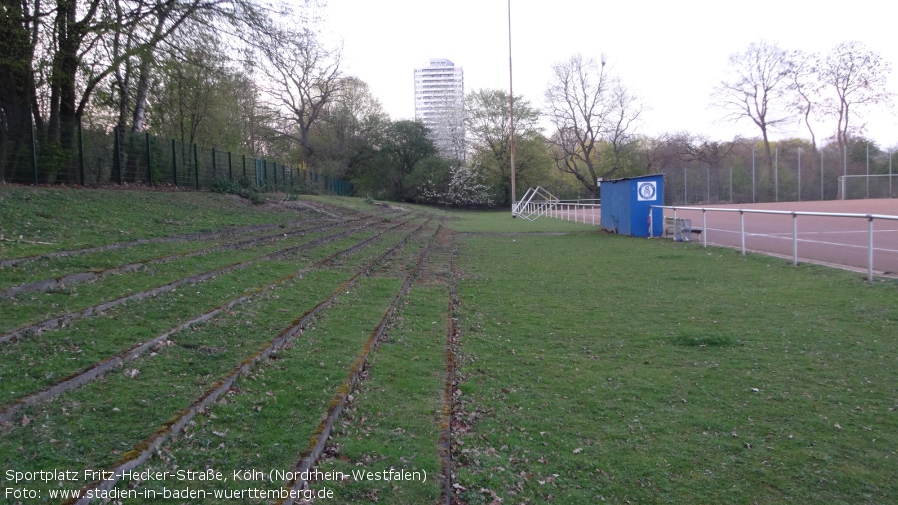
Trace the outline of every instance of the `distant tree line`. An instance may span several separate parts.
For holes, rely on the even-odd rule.
[[[808,167],[839,161],[845,174],[867,171],[872,146],[874,172],[885,170],[883,149],[864,140],[863,115],[871,109],[892,104],[884,84],[891,68],[880,56],[857,43],[843,43],[824,56],[805,54],[762,41],[731,57],[727,73],[712,96],[724,117],[756,126],[759,138],[711,139],[680,131],[652,137],[640,133],[646,106],[605,59],[574,55],[553,65],[541,109],[521,95],[513,98],[516,195],[511,194],[511,130],[508,92],[496,89],[470,90],[466,96],[464,114],[465,134],[454,157],[439,156],[433,136],[421,122],[390,118],[364,81],[343,71],[342,47],[326,45],[316,28],[321,22],[316,1],[304,1],[292,10],[253,0],[25,0],[3,5],[0,34],[5,46],[0,54],[0,178],[6,181],[31,182],[16,165],[17,153],[34,143],[42,164],[56,167],[44,176],[48,182],[78,182],[64,158],[76,141],[78,126],[95,131],[147,132],[159,137],[302,164],[328,176],[351,180],[360,196],[457,206],[507,206],[530,186],[540,185],[561,198],[598,197],[601,180],[695,167],[748,174],[769,186],[781,151],[786,158],[800,151]],[[772,142],[769,135],[779,127],[798,120],[806,127],[811,138]],[[552,127],[547,133],[540,128],[545,119]]]

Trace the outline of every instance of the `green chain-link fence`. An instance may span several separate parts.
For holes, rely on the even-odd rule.
[[[48,140],[51,127],[34,124],[34,117],[30,110],[0,103],[0,181],[28,184],[59,184],[101,185],[114,184],[166,185],[196,189],[210,189],[216,180],[238,181],[244,179],[266,190],[296,190],[304,188],[324,193],[348,195],[354,191],[351,183],[277,161],[160,138],[146,133],[133,133],[114,129],[110,131],[84,127],[78,119],[61,122],[53,141]]]

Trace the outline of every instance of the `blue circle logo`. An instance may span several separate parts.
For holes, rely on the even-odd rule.
[[[641,200],[654,200],[656,193],[656,187],[654,182],[645,182],[639,184],[638,189],[638,193]]]

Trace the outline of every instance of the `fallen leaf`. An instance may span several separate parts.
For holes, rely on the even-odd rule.
[[[27,415],[23,415],[23,417],[21,423],[22,426],[27,426],[29,423],[30,425],[31,420]]]

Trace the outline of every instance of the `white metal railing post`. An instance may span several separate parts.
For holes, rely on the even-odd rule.
[[[868,215],[868,281],[871,282],[873,281],[873,245],[874,241],[873,228],[873,219],[874,219],[872,215]]]
[[[676,233],[677,227],[677,209],[675,206],[673,209],[673,225],[672,230],[674,239],[675,241],[677,237]]]
[[[707,247],[707,216],[706,209],[702,209],[703,224],[702,233],[703,243],[703,247]]]
[[[798,266],[798,232],[797,221],[798,215],[794,212],[792,213],[793,221],[793,234],[793,266]]]
[[[744,211],[740,209],[740,226],[741,232],[740,230],[741,242],[741,253],[743,256],[746,254],[745,237],[745,228]]]
[[[649,208],[648,225],[649,238],[653,238],[653,225],[652,221],[653,215],[653,208],[650,204]]]

